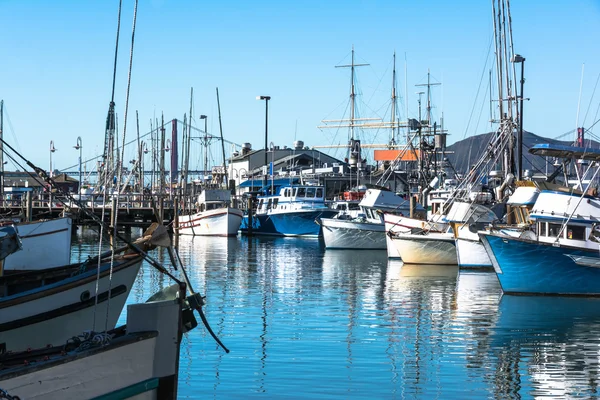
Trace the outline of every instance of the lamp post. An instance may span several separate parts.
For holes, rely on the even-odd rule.
[[[524,63],[526,59],[522,56],[518,54],[515,54],[512,59],[513,63],[521,63],[521,77],[520,84],[521,84],[520,93],[519,130],[518,134],[517,147],[517,180],[522,180],[522,162],[523,134],[523,104],[525,99],[523,95],[524,91]]]
[[[82,177],[82,142],[81,137],[77,137],[76,146],[74,146],[75,150],[79,150],[79,183],[78,188],[79,194],[81,197]]]
[[[49,148],[50,154],[50,163],[49,167],[50,171],[49,170],[50,177],[53,177],[53,168],[52,159],[52,155],[56,150],[53,142],[51,139],[50,144],[50,150]]]
[[[267,166],[268,158],[267,160],[268,138],[268,103],[271,98],[270,96],[257,96],[256,99],[259,100],[265,100],[265,139],[265,158],[264,156],[265,167]],[[267,175],[265,172],[263,179],[263,186],[264,188],[267,184]]]

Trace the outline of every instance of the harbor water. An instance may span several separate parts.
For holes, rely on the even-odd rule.
[[[211,398],[220,399],[270,398],[339,399],[400,399],[597,398],[599,382],[600,336],[600,299],[521,296],[503,296],[494,271],[459,271],[457,266],[415,266],[388,259],[385,251],[325,250],[318,239],[247,237],[180,237],[179,252],[195,290],[206,296],[205,312],[214,331],[231,351],[228,355],[219,348],[201,324],[185,336],[181,346],[179,399]],[[127,302],[143,302],[171,281],[145,262]],[[73,237],[73,260],[78,261],[97,252],[98,234],[85,228]],[[151,254],[165,265],[170,265],[166,252],[154,250]],[[125,322],[126,309],[119,320]]]

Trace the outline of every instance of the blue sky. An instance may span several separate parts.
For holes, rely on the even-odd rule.
[[[349,94],[349,70],[333,66],[349,63],[352,45],[356,52],[356,61],[371,65],[357,69],[360,115],[364,117],[385,116],[390,90],[393,51],[397,53],[398,94],[402,97],[400,115],[405,118],[405,100],[412,118],[418,114],[416,84],[426,83],[428,68],[433,80],[444,84],[433,90],[434,115],[443,114],[450,143],[474,134],[489,131],[489,104],[475,98],[483,74],[482,93],[488,82],[486,62],[492,34],[491,1],[314,1],[292,2],[270,1],[232,1],[214,2],[152,0],[139,2],[132,75],[127,138],[135,138],[135,110],[139,112],[141,134],[150,131],[150,120],[164,113],[165,119],[180,118],[189,111],[189,88],[194,87],[194,124],[203,127],[197,116],[207,114],[209,132],[219,134],[215,87],[219,88],[224,138],[236,143],[251,142],[256,149],[264,146],[264,102],[255,100],[257,95],[269,95],[269,142],[291,146],[295,138],[309,146],[346,143],[347,131],[316,129],[323,119],[343,118]],[[0,98],[5,101],[5,139],[41,167],[48,168],[50,139],[56,144],[55,167],[64,168],[77,163],[76,138],[82,136],[84,160],[102,153],[106,113],[110,99],[118,1],[26,1],[0,0]],[[525,56],[525,97],[532,99],[525,104],[524,128],[539,135],[557,137],[579,125],[591,126],[600,103],[600,92],[591,98],[600,70],[600,0],[546,1],[511,1],[515,51]],[[124,0],[115,101],[122,134],[133,6],[133,0]],[[586,63],[578,124],[577,118],[582,66]],[[386,142],[388,132],[372,132],[372,141]]]

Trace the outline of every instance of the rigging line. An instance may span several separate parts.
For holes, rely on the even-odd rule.
[[[16,145],[17,149],[19,149],[19,151],[21,151],[20,146],[18,141],[9,115],[7,109],[6,103],[4,103],[3,107],[4,115],[6,118],[6,120],[10,129],[12,137]]]
[[[475,98],[471,112],[463,138],[463,141],[467,136],[467,135],[475,108],[476,103],[479,96],[480,91],[484,76],[487,70],[487,66],[488,64],[492,46],[493,38],[491,36],[486,57],[486,60],[484,64],[484,67],[481,74],[480,80]],[[487,84],[486,86],[486,95],[487,93]],[[485,105],[485,101],[481,102]],[[479,120],[477,125],[479,125]],[[484,98],[485,99],[485,95]]]
[[[111,206],[117,209],[112,211],[114,214],[114,220],[110,222],[113,224],[113,237],[116,238],[119,203],[120,198],[119,194],[121,190],[124,155],[126,134],[128,110],[131,80],[134,45],[135,31],[137,15],[138,0],[135,0],[134,7],[130,53],[128,75],[128,80],[126,94],[122,140],[121,157],[121,163],[117,165],[118,169],[117,174],[117,192],[116,200],[112,202]],[[112,289],[112,284],[114,269],[115,252],[113,251],[111,256],[109,278],[107,303],[105,325],[105,332],[108,328],[108,324],[110,308],[110,304]]]
[[[582,123],[582,126],[584,126],[590,109],[593,101],[598,84],[600,80],[600,73],[599,73],[596,81],[594,87],[588,107]]]
[[[118,54],[118,49],[120,30],[121,16],[122,4],[122,0],[119,0],[118,17],[118,23],[116,35],[116,39],[115,52],[113,72],[113,78],[112,87],[111,102],[114,102],[115,87],[116,81],[117,64]]]
[[[7,148],[14,153],[20,158],[25,161],[28,166],[34,170],[36,174],[27,170],[21,166],[26,173],[34,180],[42,186],[44,186],[46,182],[56,188],[58,192],[65,198],[78,205],[80,209],[90,218],[100,225],[104,225],[104,222],[86,207],[84,203],[78,199],[75,199],[70,192],[66,192],[56,184],[55,180],[49,176],[47,172],[37,166],[27,159],[0,137],[0,142]],[[116,238],[125,243],[128,247],[144,257],[148,263],[162,273],[173,279],[177,283],[181,282],[166,270],[160,263],[155,260],[145,251],[121,235],[117,232]],[[64,205],[67,205],[63,198],[58,197],[55,199]],[[5,154],[10,158],[10,154],[4,150]]]

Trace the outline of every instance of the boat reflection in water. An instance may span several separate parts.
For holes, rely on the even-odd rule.
[[[514,296],[504,295],[500,301],[498,319],[490,341],[490,356],[494,365],[493,369],[496,394],[500,397],[510,397],[517,393],[534,397],[571,398],[593,398],[597,396],[599,368],[600,324],[600,298],[567,298],[540,296]]]

